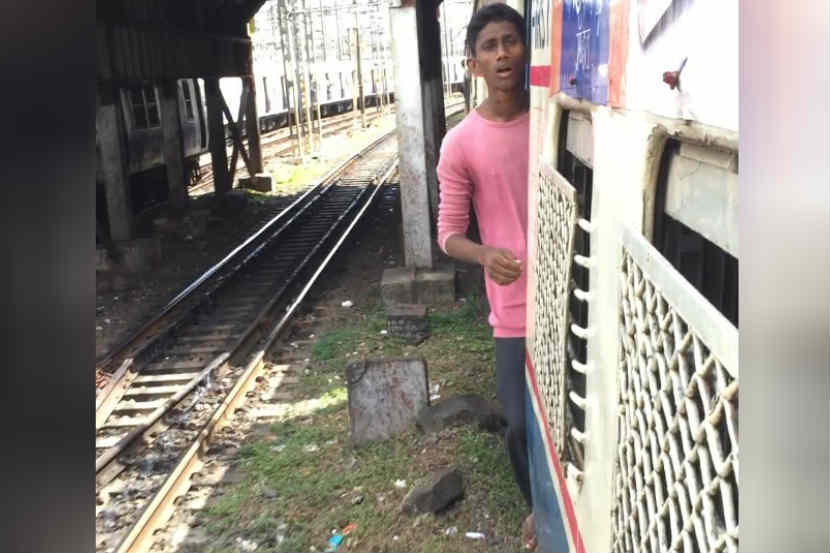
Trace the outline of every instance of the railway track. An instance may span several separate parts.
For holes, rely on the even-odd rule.
[[[281,128],[262,135],[261,142],[264,159],[280,156],[294,150],[296,137],[288,134],[288,128]],[[352,128],[355,116],[350,111],[339,115],[328,117],[323,120],[323,128],[324,138]],[[213,187],[213,178],[209,155],[206,154],[200,157],[200,181],[189,188],[190,194],[199,194],[212,191]],[[370,122],[394,112],[396,106],[392,103],[390,111],[378,112],[373,109],[372,113],[367,113],[367,121]],[[457,113],[458,108],[464,105],[463,101],[450,103],[446,108],[447,114]],[[242,174],[247,171],[241,159],[237,163],[237,170]],[[229,158],[232,150],[228,148]]]
[[[243,400],[262,368],[264,355],[325,266],[372,203],[381,185],[396,168],[398,147],[391,132],[331,172],[284,211],[171,301],[165,309],[100,363],[98,368],[111,374],[111,381],[96,400],[96,483],[97,487],[96,530],[99,551],[149,551],[155,529],[161,527],[174,510],[173,501],[188,490],[191,475],[200,467],[211,438]]]

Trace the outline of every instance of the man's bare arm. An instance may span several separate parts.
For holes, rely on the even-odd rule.
[[[500,248],[496,248],[474,242],[462,234],[453,234],[446,240],[445,247],[448,254],[452,257],[469,263],[481,265],[492,280],[501,285],[507,285],[518,279],[521,273],[521,265],[510,250]]]

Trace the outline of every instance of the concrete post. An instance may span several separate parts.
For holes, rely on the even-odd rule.
[[[228,170],[228,166],[223,119],[222,104],[219,96],[220,92],[218,78],[214,77],[205,77],[204,82],[209,132],[209,144],[214,182],[214,190],[216,198],[221,198],[231,189],[230,176]]]
[[[106,86],[99,92],[100,99],[96,117],[96,124],[101,172],[104,177],[110,238],[115,241],[130,240],[134,238],[134,228],[130,197],[129,177],[127,171],[124,127],[117,90],[113,87]]]
[[[405,263],[407,267],[432,268],[433,242],[431,228],[431,212],[428,188],[426,142],[424,123],[424,98],[422,94],[422,73],[412,69],[420,66],[419,49],[413,48],[413,44],[419,44],[419,37],[415,1],[401,3],[393,0],[390,10],[390,21],[394,77],[399,158]]]
[[[163,140],[163,158],[165,165],[169,192],[168,197],[169,205],[178,210],[185,209],[188,201],[187,178],[184,166],[184,157],[177,82],[173,80],[169,80],[162,83],[160,87],[161,97],[161,121]]]

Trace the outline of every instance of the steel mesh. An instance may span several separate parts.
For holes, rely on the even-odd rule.
[[[568,299],[574,236],[577,217],[576,191],[567,181],[544,164],[540,170],[538,209],[536,276],[535,292],[536,302],[535,310],[534,365],[547,420],[558,456],[562,458],[567,434],[566,409],[567,388],[566,377],[566,342],[568,323]]]
[[[618,437],[614,470],[614,506],[612,512],[612,551],[738,551],[738,380],[709,349],[695,329],[691,328],[644,270],[648,264],[636,260],[631,250],[623,246],[619,312]]]

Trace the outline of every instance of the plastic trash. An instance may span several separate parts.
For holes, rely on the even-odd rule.
[[[401,489],[406,488],[407,482],[406,484],[406,480],[397,480],[394,482],[394,486],[397,488]]]
[[[328,541],[328,548],[325,550],[328,552],[335,552],[342,541],[344,536],[341,534],[335,534],[330,537]]]
[[[355,523],[351,523],[347,525],[341,530],[341,532],[344,536],[348,535],[358,527]]]
[[[453,527],[446,528],[443,533],[448,536],[452,536],[457,535],[458,531],[457,527],[453,526]]]
[[[341,304],[342,307],[349,308],[353,306],[354,305],[352,301],[350,300],[345,300],[347,301],[343,301]]]
[[[485,537],[486,536],[482,533],[478,532],[466,532],[465,536],[470,539],[484,539]]]

